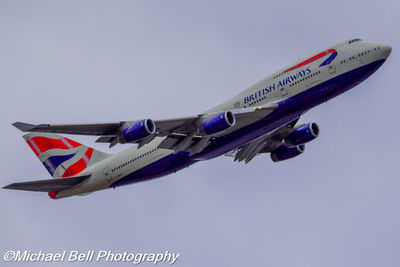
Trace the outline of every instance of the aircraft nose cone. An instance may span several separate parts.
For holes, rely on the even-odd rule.
[[[383,56],[386,58],[388,58],[392,50],[392,47],[388,45],[384,45],[382,46]]]

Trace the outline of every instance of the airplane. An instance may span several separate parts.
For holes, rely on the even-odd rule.
[[[269,153],[273,162],[288,160],[305,152],[305,145],[319,136],[319,126],[315,123],[298,124],[300,116],[312,108],[333,98],[356,86],[379,69],[391,53],[391,47],[385,44],[365,41],[357,38],[346,40],[286,67],[268,76],[231,99],[200,114],[194,116],[162,120],[146,119],[108,123],[78,124],[43,124],[35,125],[19,122],[12,124],[23,132],[29,132],[23,137],[33,151],[51,175],[52,179],[13,183],[2,188],[33,191],[47,192],[50,198],[57,199],[78,195],[85,195],[95,191],[112,188],[157,178],[173,173],[199,161],[209,160],[222,155],[233,157],[235,161],[249,163],[255,156]],[[87,135],[98,136],[96,142],[109,143],[110,147],[119,144],[135,144],[129,148],[116,154],[108,154],[86,146],[57,134]]]

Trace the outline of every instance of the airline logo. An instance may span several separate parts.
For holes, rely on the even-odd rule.
[[[85,169],[88,165],[93,153],[93,148],[86,147],[81,144],[70,139],[61,137],[61,136],[50,134],[34,134],[32,133],[24,136],[26,141],[32,150],[53,177],[68,177],[76,175]]]
[[[278,82],[270,85],[247,96],[245,96],[243,100],[244,104],[258,99],[274,91],[279,88],[291,83],[311,73],[310,67],[309,67],[299,70],[295,73],[286,77]],[[304,67],[309,64],[329,55],[329,57],[322,62],[319,66],[320,68],[329,64],[335,59],[337,55],[337,51],[334,49],[329,49],[303,61],[300,63],[284,71],[284,73],[298,69]]]
[[[326,56],[331,54],[331,56],[323,62],[320,66],[320,67],[323,66],[330,64],[334,59],[337,55],[337,51],[334,49],[329,49],[314,56],[284,71],[285,72],[286,72],[303,67],[313,62]]]

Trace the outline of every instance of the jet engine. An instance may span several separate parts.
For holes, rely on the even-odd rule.
[[[303,125],[293,131],[290,135],[285,138],[285,143],[288,147],[292,147],[300,145],[308,142],[318,137],[319,133],[319,128],[317,124],[315,123],[309,123],[304,125]]]
[[[154,122],[150,119],[146,119],[141,121],[140,121],[128,127],[122,131],[122,136],[125,141],[129,143],[130,142],[136,142],[140,140],[149,136],[150,135],[155,133],[155,129],[156,129]]]
[[[207,135],[211,135],[220,132],[229,128],[235,125],[235,118],[234,114],[230,111],[225,111],[209,119],[203,123],[203,128],[205,132]]]
[[[304,144],[292,147],[288,147],[284,144],[283,144],[276,149],[270,154],[272,161],[276,162],[286,160],[297,156],[303,153],[305,149],[305,145]]]

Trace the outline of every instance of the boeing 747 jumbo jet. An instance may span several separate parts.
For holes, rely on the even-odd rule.
[[[54,179],[14,183],[3,188],[47,192],[51,198],[56,199],[77,195],[83,195],[95,191],[135,183],[165,176],[199,161],[211,159],[222,155],[231,156],[236,161],[249,163],[255,156],[269,153],[273,162],[283,161],[298,156],[304,152],[305,144],[318,136],[319,128],[316,123],[298,124],[299,117],[312,108],[352,88],[367,78],[381,66],[391,53],[391,46],[354,39],[350,39],[342,42],[282,69],[255,84],[233,98],[201,114],[195,116],[164,120],[144,120],[94,124],[45,124],[35,125],[18,122],[12,124],[23,132],[29,132],[24,139]],[[111,147],[118,143],[135,145],[119,153],[113,155],[96,150],[55,133],[99,136],[96,142],[109,143]]]

